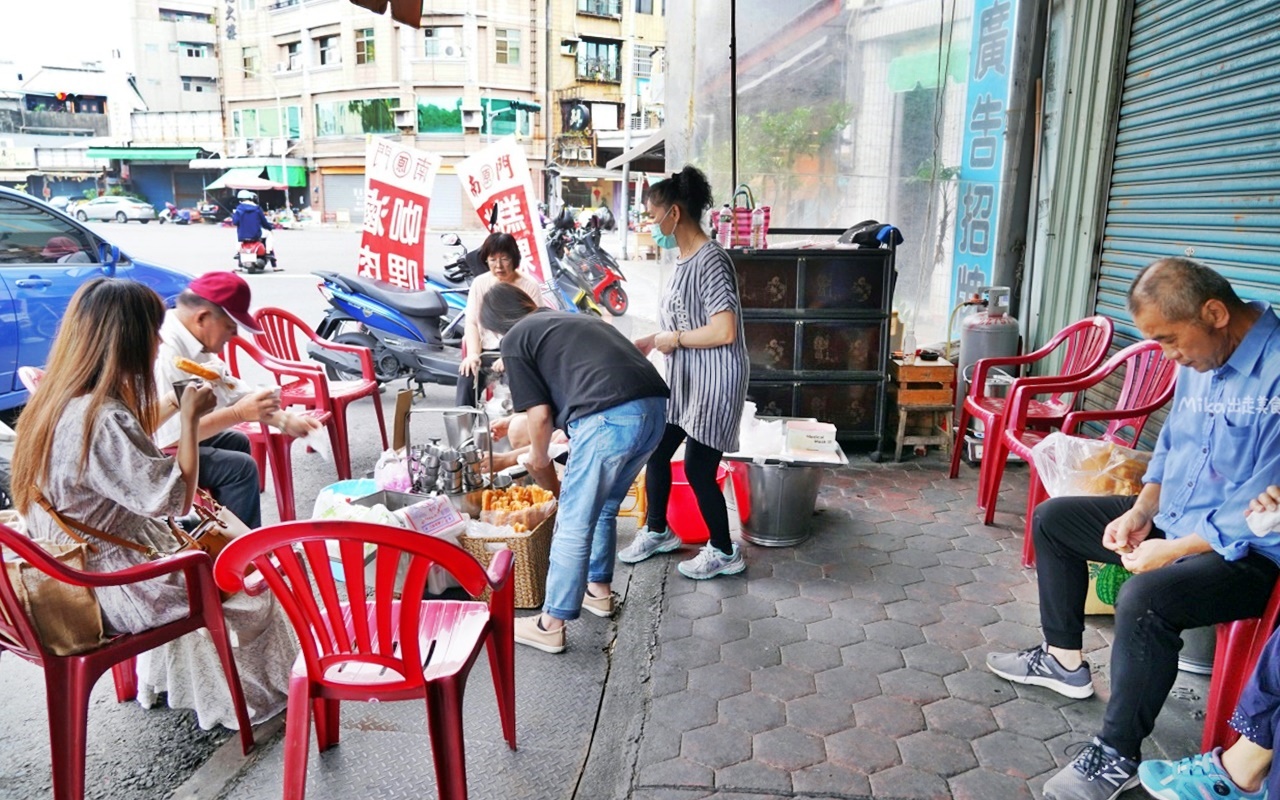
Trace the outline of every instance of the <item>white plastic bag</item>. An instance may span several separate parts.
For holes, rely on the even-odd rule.
[[[1053,432],[1032,449],[1032,459],[1038,475],[1050,497],[1077,496],[1135,495],[1141,491],[1142,481],[1151,457],[1150,452],[1142,452],[1101,440],[1090,439]]]
[[[407,461],[400,453],[392,450],[386,450],[380,457],[374,469],[374,479],[379,489],[406,493],[411,491],[412,484]]]

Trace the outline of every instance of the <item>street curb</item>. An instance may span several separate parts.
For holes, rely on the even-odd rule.
[[[215,800],[222,797],[243,772],[276,745],[277,737],[283,729],[286,716],[283,712],[254,728],[256,747],[247,757],[243,754],[239,735],[235,733],[224,742],[203,765],[170,795],[170,800]]]
[[[641,738],[649,707],[648,687],[665,590],[667,559],[653,559],[649,563],[632,566],[626,583],[625,600],[616,618],[617,633],[608,655],[610,667],[585,765],[571,798],[587,800],[625,800],[630,796],[637,768]]]

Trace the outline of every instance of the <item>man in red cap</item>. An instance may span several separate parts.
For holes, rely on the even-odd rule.
[[[261,525],[258,469],[250,454],[249,437],[230,429],[240,422],[259,421],[270,424],[293,436],[303,436],[321,425],[316,420],[280,410],[277,394],[269,388],[249,393],[230,406],[219,406],[201,418],[199,433],[201,441],[198,484],[253,529]],[[193,377],[175,367],[177,358],[186,358],[199,363],[211,363],[214,370],[224,372],[219,356],[240,327],[252,333],[261,333],[250,312],[250,287],[240,276],[229,272],[209,272],[197,278],[179,295],[175,308],[168,312],[161,329],[156,365],[156,384],[162,388]],[[176,444],[179,434],[176,414],[156,431],[153,438],[162,448]]]

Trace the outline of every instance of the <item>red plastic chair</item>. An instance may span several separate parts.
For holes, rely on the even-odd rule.
[[[1253,673],[1262,652],[1280,617],[1280,581],[1272,593],[1262,617],[1239,620],[1218,625],[1214,664],[1205,714],[1205,722],[1202,737],[1202,752],[1208,752],[1215,747],[1229,747],[1240,736],[1228,724],[1243,691]]]
[[[34,394],[38,386],[44,375],[44,369],[37,367],[23,366],[18,368],[18,377],[20,381],[29,394]]]
[[[307,521],[268,526],[237,538],[220,553],[214,573],[224,591],[239,590],[247,567],[255,565],[288,614],[301,643],[301,653],[293,668],[286,721],[284,799],[304,800],[311,720],[315,718],[318,749],[322,752],[338,743],[340,701],[425,700],[439,796],[443,800],[463,800],[467,795],[462,715],[464,685],[482,644],[487,648],[504,737],[513,751],[516,746],[514,668],[514,590],[511,551],[497,551],[488,570],[461,548],[437,538],[387,526],[340,521]],[[473,598],[491,589],[490,601],[422,600],[430,566],[442,565]],[[375,545],[373,586],[365,587],[365,544]],[[330,558],[339,558],[346,585],[346,602],[339,595]],[[393,594],[401,555],[409,556],[400,599]]]
[[[266,307],[256,311],[255,320],[265,333],[254,335],[257,345],[275,358],[286,362],[309,364],[305,348],[306,342],[337,352],[356,355],[360,359],[362,378],[358,380],[325,380],[322,385],[333,414],[332,428],[335,434],[334,452],[340,479],[349,479],[351,475],[346,409],[354,400],[372,396],[384,450],[389,448],[378,384],[371,352],[368,348],[331,342],[320,338],[297,316],[282,309]],[[299,405],[311,408],[319,408],[316,385],[311,381],[281,381],[283,406]]]
[[[256,422],[239,423],[233,428],[249,437],[252,455],[258,467],[260,492],[265,488],[266,472],[269,464],[276,495],[280,521],[289,521],[296,518],[295,499],[292,475],[291,448],[293,437],[264,423]],[[292,364],[276,360],[246,340],[237,336],[227,345],[226,362],[232,375],[241,377],[239,357],[242,352],[265,369],[278,376],[284,375],[311,382],[317,386],[323,385],[323,372],[319,367],[303,364]],[[308,409],[302,413],[328,425],[332,416],[322,391],[318,408]],[[330,440],[335,446],[335,466],[338,460],[333,428],[329,426]]]
[[[141,633],[116,635],[96,649],[73,656],[55,656],[44,649],[4,570],[0,570],[0,648],[43,668],[46,688],[55,800],[80,800],[84,795],[84,776],[89,695],[100,676],[109,669],[116,673],[118,700],[133,699],[120,696],[120,669],[132,668],[135,656],[204,627],[221,658],[236,712],[243,752],[247,755],[254,746],[253,734],[208,555],[198,551],[185,552],[116,572],[102,573],[80,571],[61,564],[27,537],[0,524],[0,557],[7,547],[43,572],[65,583],[91,587],[120,586],[182,572],[186,583],[190,613],[186,617]],[[130,673],[129,685],[137,687]]]
[[[1047,432],[1027,429],[1028,410],[1035,394],[1055,392],[1084,392],[1123,368],[1124,379],[1115,408],[1076,411],[1066,415],[1060,432],[1075,436],[1081,425],[1090,422],[1108,422],[1107,426],[1099,439],[1130,448],[1135,447],[1150,415],[1168,403],[1175,391],[1176,363],[1165,358],[1159,343],[1146,339],[1118,352],[1091,374],[1083,378],[1049,384],[1024,385],[1016,389],[1009,401],[1009,416],[1001,436],[991,491],[987,502],[988,524],[995,507],[1007,452],[1012,452],[1025,460],[1031,469],[1024,533],[1023,566],[1034,566],[1035,555],[1032,531],[1032,516],[1035,508],[1048,497],[1031,459],[1032,449],[1047,436]]]
[[[1058,375],[1019,377],[1009,386],[1008,397],[1019,385],[1075,379],[1090,374],[1103,360],[1113,337],[1113,322],[1104,316],[1094,316],[1072,324],[1057,333],[1046,345],[1031,353],[1018,356],[981,359],[976,362],[968,393],[961,407],[953,444],[949,478],[957,478],[965,433],[972,418],[982,422],[985,436],[984,449],[979,475],[978,506],[982,509],[990,488],[992,467],[998,460],[1002,469],[1004,463],[990,451],[1004,425],[1006,398],[986,396],[988,373],[995,367],[1011,367],[1017,372],[1048,357],[1060,348],[1065,348],[1063,363]],[[1027,412],[1031,427],[1045,429],[1058,426],[1073,407],[1075,397],[1065,392],[1055,392],[1047,399],[1034,401]],[[986,522],[990,524],[992,511],[988,510]]]

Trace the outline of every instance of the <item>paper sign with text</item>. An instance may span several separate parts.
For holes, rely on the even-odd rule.
[[[366,153],[366,176],[362,242],[358,258],[358,274],[416,291],[424,289],[424,243],[431,192],[441,160],[438,155],[413,149],[389,140],[376,138],[369,141]]]
[[[496,207],[496,231],[510,234],[515,238],[521,254],[520,269],[540,283],[545,283],[550,277],[549,260],[540,228],[530,172],[524,153],[513,136],[500,140],[462,161],[457,168],[460,181],[483,223],[487,226],[492,210]]]

